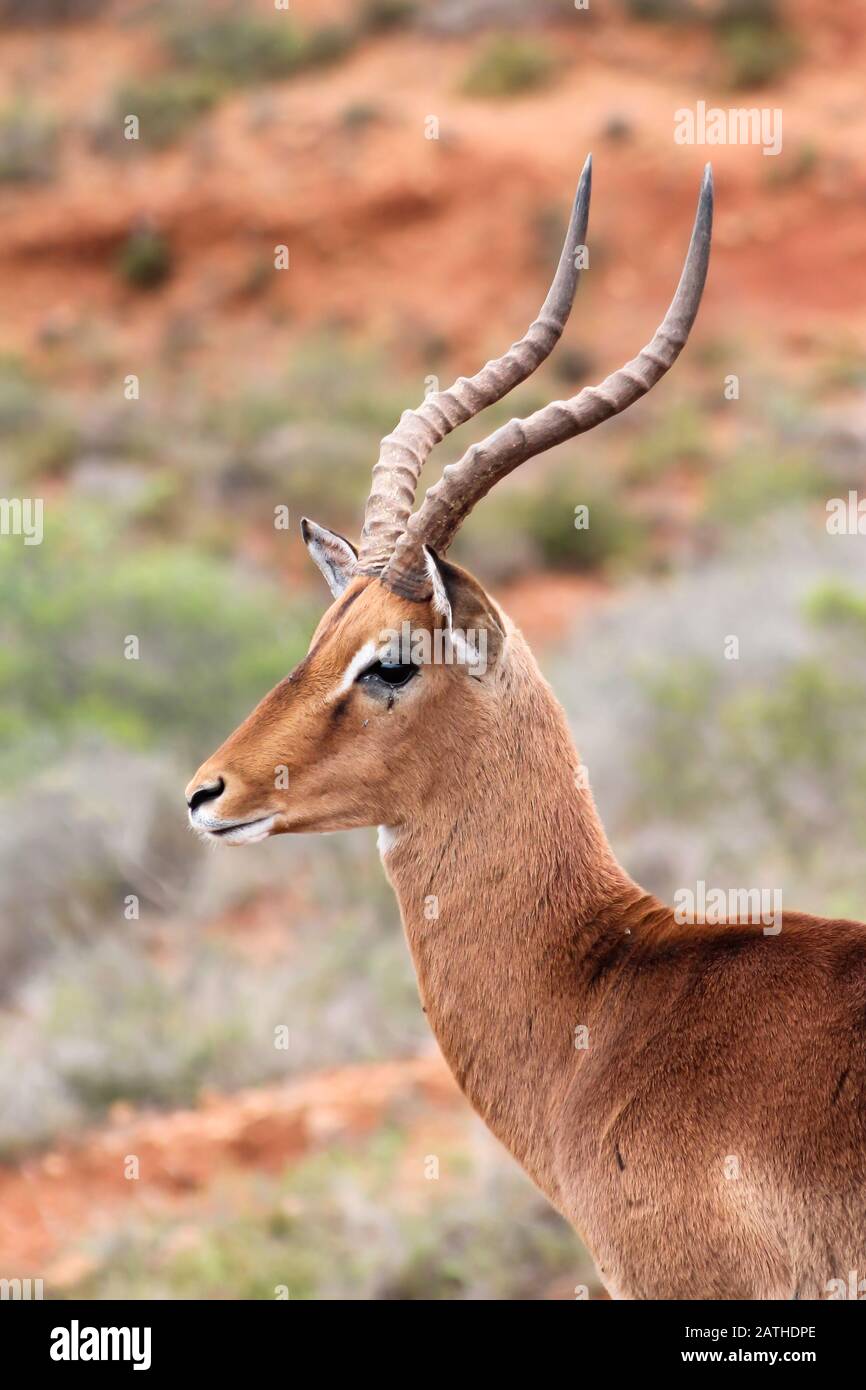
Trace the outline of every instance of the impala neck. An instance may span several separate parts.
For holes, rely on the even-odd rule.
[[[579,762],[564,715],[519,634],[511,634],[506,668],[500,673],[498,718],[485,724],[495,730],[416,820],[382,834],[383,864],[398,897],[426,1014],[448,1063],[476,1110],[554,1201],[558,1190],[549,1145],[548,1109],[576,1063],[575,1028],[584,1022],[581,1011],[590,956],[602,935],[616,933],[617,906],[640,894],[613,857],[588,789],[580,785]]]

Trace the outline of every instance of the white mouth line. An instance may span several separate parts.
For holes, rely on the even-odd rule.
[[[190,818],[190,825],[200,837],[211,842],[222,842],[230,844],[251,843],[267,837],[276,822],[276,814],[268,814],[243,822],[224,824],[195,820],[191,813]]]
[[[219,836],[240,830],[247,829],[273,819],[273,815],[265,815],[246,822],[239,822],[212,828],[208,828],[208,833]]]

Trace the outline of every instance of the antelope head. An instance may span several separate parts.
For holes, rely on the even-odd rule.
[[[467,763],[466,754],[485,728],[495,727],[499,694],[508,661],[510,625],[475,578],[443,558],[463,519],[496,482],[522,463],[621,412],[649,390],[673,364],[686,341],[699,306],[709,259],[713,200],[710,168],[705,171],[688,253],[673,301],[649,345],[603,382],[502,426],[449,467],[413,512],[421,468],[436,443],[526,379],[551,352],[565,327],[577,285],[589,214],[592,164],[588,158],[579,182],[558,269],[539,316],[505,355],[404,413],[393,432],[382,440],[358,550],[341,536],[304,519],[302,537],[334,596],[301,663],[279,683],[195,775],[186,790],[191,823],[203,836],[239,846],[285,832],[326,831],[379,824],[397,826],[410,818]]]

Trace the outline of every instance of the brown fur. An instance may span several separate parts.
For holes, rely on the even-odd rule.
[[[576,777],[579,762],[564,716],[522,638],[468,574],[446,566],[455,626],[487,625],[494,660],[481,679],[458,667],[427,665],[390,707],[355,685],[337,703],[325,700],[358,648],[386,628],[438,622],[428,604],[401,600],[375,580],[356,579],[323,617],[307,656],[198,772],[189,787],[224,777],[218,815],[227,821],[274,811],[275,833],[380,824],[390,827],[383,863],[397,895],[424,1007],[447,1062],[475,1109],[586,1241],[613,1296],[631,1298],[825,1297],[828,1281],[866,1270],[866,926],[788,913],[779,936],[764,935],[760,925],[687,926],[629,879],[608,844],[590,793]],[[274,767],[289,766],[289,789],[274,791]],[[575,1028],[588,1028],[588,1048],[575,1048]],[[740,1176],[725,1176],[733,1158]]]

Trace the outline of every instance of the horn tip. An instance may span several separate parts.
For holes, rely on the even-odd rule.
[[[581,240],[585,237],[591,196],[592,182],[592,155],[588,154],[584,163],[576,189],[572,209],[569,236],[577,240]]]
[[[701,227],[709,237],[713,217],[714,203],[714,184],[711,164],[708,162],[705,166],[701,186],[696,217],[696,227]]]
[[[707,162],[704,167],[701,189],[702,196],[712,197],[714,189],[713,171],[711,162]]]

